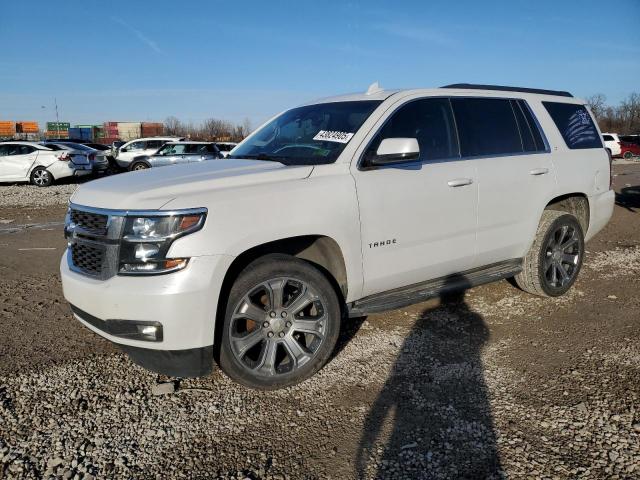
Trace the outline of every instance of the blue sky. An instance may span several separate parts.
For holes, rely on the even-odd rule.
[[[247,116],[255,124],[283,109],[317,97],[363,90],[376,80],[385,88],[428,87],[458,82],[492,83],[568,90],[581,97],[603,92],[614,105],[633,91],[640,91],[640,0],[578,1],[555,0],[358,2],[256,1],[156,1],[31,0],[27,2],[3,1],[0,16],[0,120],[54,120],[53,99],[57,97],[61,121],[80,123],[115,121],[160,121],[170,115],[196,122],[213,116],[239,122]]]

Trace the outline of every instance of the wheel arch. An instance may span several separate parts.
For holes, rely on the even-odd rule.
[[[326,235],[316,234],[281,238],[247,248],[234,259],[227,269],[220,287],[216,311],[216,318],[214,334],[214,356],[218,356],[223,324],[227,306],[227,300],[234,281],[242,271],[253,261],[266,255],[278,253],[290,255],[307,261],[320,270],[327,278],[332,285],[343,304],[347,297],[348,285],[345,260],[342,250],[336,240]]]
[[[581,192],[574,192],[558,196],[550,200],[545,207],[544,210],[548,210],[563,211],[574,215],[578,220],[585,236],[586,237],[590,222],[590,207],[587,195]]]

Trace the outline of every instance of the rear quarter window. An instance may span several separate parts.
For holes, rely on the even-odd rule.
[[[602,148],[602,142],[599,136],[596,128],[587,110],[583,105],[571,104],[556,102],[542,102],[544,107],[548,112],[556,125],[569,149],[579,149]]]

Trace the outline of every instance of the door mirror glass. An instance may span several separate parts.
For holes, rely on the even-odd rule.
[[[420,150],[418,142],[416,138],[385,138],[380,144],[375,155],[370,159],[370,164],[374,166],[380,166],[417,161],[420,157]]]

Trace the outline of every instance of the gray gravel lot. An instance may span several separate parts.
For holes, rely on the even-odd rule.
[[[71,195],[77,187],[77,184],[71,183],[41,188],[27,184],[5,185],[0,184],[0,208],[7,207],[27,207],[32,208],[45,207],[57,205],[66,205]]]
[[[478,287],[459,295],[351,322],[345,327],[336,356],[320,373],[301,385],[276,392],[255,392],[234,384],[217,370],[209,377],[181,381],[175,394],[153,395],[158,377],[136,366],[112,346],[73,321],[61,295],[56,266],[64,244],[60,230],[26,230],[0,235],[0,309],[3,333],[0,337],[0,478],[152,478],[323,479],[378,478],[382,479],[521,478],[640,478],[640,227],[640,166],[623,165],[616,168],[618,196],[614,219],[588,246],[588,258],[572,293],[556,300],[533,297],[504,282]],[[36,265],[15,253],[24,244],[57,248],[51,252],[38,252]],[[50,211],[54,221],[61,211],[59,207]]]

